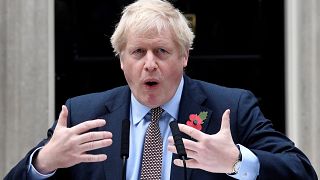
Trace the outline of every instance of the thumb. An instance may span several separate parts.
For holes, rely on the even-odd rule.
[[[64,105],[62,106],[62,110],[61,110],[57,124],[57,125],[65,127],[67,127],[67,123],[68,111],[67,107]]]
[[[223,114],[222,119],[220,131],[222,130],[226,130],[230,131],[230,109],[227,109]]]

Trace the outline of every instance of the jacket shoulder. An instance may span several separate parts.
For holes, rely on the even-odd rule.
[[[73,97],[67,100],[68,101],[73,101],[73,103],[90,103],[90,104],[94,103],[105,102],[108,100],[116,98],[117,96],[121,96],[123,93],[128,92],[129,89],[128,86],[120,86],[106,91],[94,93],[87,94]]]
[[[107,113],[111,109],[115,109],[126,103],[130,100],[130,91],[128,86],[123,86],[102,92],[87,94],[71,98],[66,101],[66,105],[69,111],[69,117],[73,119],[74,120],[76,119],[80,121],[85,120],[94,119],[99,117]]]
[[[194,86],[200,88],[201,91],[210,99],[216,99],[214,100],[221,99],[229,99],[230,97],[235,98],[239,98],[244,94],[249,94],[254,96],[252,92],[251,91],[239,88],[235,88],[223,86],[212,83],[207,82],[199,80],[191,80],[191,86]]]

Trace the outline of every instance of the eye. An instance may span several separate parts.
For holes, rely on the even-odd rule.
[[[163,54],[165,54],[169,52],[167,51],[163,48],[159,48],[158,51],[158,53]]]
[[[133,54],[142,54],[143,52],[143,50],[139,48],[139,49],[134,50],[132,53]]]
[[[170,54],[168,50],[164,48],[157,48],[155,52],[155,53],[158,58],[163,59],[163,60],[168,58]]]
[[[144,56],[145,52],[146,51],[140,48],[137,49],[133,50],[131,54],[136,58],[142,58],[140,57]]]

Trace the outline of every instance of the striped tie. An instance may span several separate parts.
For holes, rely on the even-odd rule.
[[[142,163],[141,176],[141,180],[159,180],[161,179],[162,157],[162,150],[163,148],[162,139],[159,126],[159,120],[164,110],[162,108],[159,107],[151,109],[152,116],[151,114],[151,121],[148,127],[145,138],[143,156]]]

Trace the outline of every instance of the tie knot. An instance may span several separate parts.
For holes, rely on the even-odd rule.
[[[164,110],[160,107],[156,107],[156,108],[151,109],[151,122],[155,122],[159,121],[160,118],[162,113],[163,113]]]

